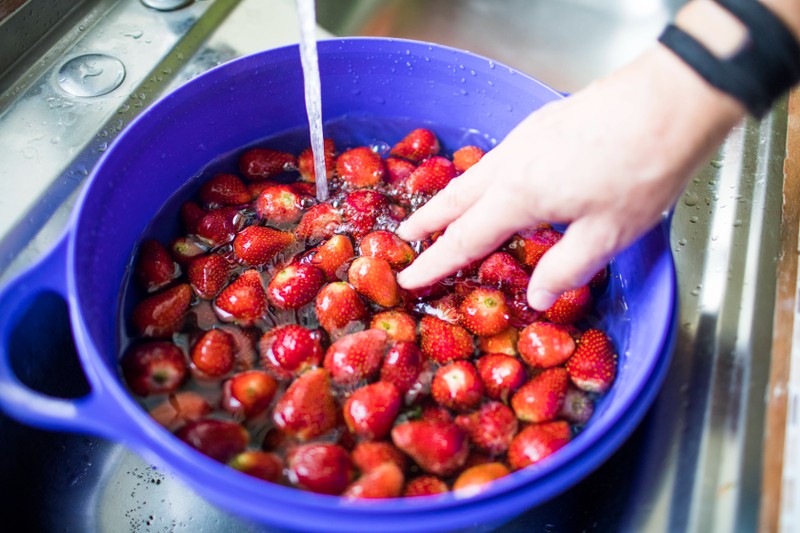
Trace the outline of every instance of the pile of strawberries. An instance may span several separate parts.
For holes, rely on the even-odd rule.
[[[434,133],[418,128],[382,155],[365,145],[338,153],[333,141],[325,140],[325,158],[332,196],[322,204],[315,199],[315,177],[310,149],[296,156],[267,148],[248,149],[239,158],[239,174],[219,173],[202,184],[194,201],[185,202],[179,212],[186,233],[167,245],[153,240],[143,241],[135,259],[134,276],[144,294],[129,319],[132,340],[121,359],[123,378],[155,419],[197,450],[251,476],[316,492],[354,498],[379,498],[435,494],[451,490],[479,490],[483,484],[541,460],[564,446],[592,415],[595,401],[614,383],[617,356],[607,335],[586,325],[595,294],[605,288],[607,268],[597,274],[587,286],[563,294],[549,311],[539,313],[526,306],[525,291],[532,268],[562,235],[547,225],[520,232],[495,253],[431,287],[413,293],[399,288],[394,277],[438,237],[407,244],[392,232],[407,215],[481,158],[483,150],[467,145],[446,158]]]

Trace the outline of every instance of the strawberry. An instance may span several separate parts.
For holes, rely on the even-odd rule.
[[[362,189],[351,192],[347,195],[343,202],[344,217],[349,227],[351,233],[356,239],[360,239],[371,231],[380,217],[385,216],[388,206],[388,201],[385,195],[377,191],[369,189]]]
[[[518,430],[518,421],[513,411],[504,404],[496,401],[492,401],[483,404],[478,410],[467,414],[457,416],[455,420],[456,424],[467,432],[473,447],[492,456],[496,456],[504,454]]]
[[[298,309],[314,300],[317,294],[325,283],[325,274],[323,270],[313,265],[294,263],[278,272],[268,284],[267,294],[272,305],[280,309]]]
[[[486,396],[493,399],[507,402],[511,395],[527,380],[523,364],[515,357],[504,354],[489,354],[477,359],[476,367],[483,383]]]
[[[432,401],[432,399],[423,403],[418,419],[421,420],[437,422],[453,422],[454,419],[450,410]]]
[[[531,424],[520,431],[510,445],[508,453],[508,461],[513,470],[517,470],[534,464],[560,449],[571,440],[571,431],[568,424],[564,421],[555,421],[539,424]]]
[[[379,155],[366,146],[362,146],[343,152],[336,160],[336,169],[337,175],[341,178],[344,183],[353,188],[371,187],[381,182],[385,173],[383,161]]]
[[[453,154],[453,163],[457,172],[460,174],[464,172],[478,162],[485,154],[484,150],[476,146],[470,145],[458,149]]]
[[[418,420],[405,422],[395,426],[391,432],[392,440],[396,446],[411,457],[424,472],[441,476],[447,476],[456,472],[465,462],[469,453],[469,443],[466,433],[452,422]]]
[[[402,471],[406,469],[407,465],[407,460],[405,455],[397,448],[389,442],[383,441],[360,441],[354,448],[351,453],[351,458],[355,466],[360,472],[365,473],[370,471],[384,463],[389,462],[393,463]]]
[[[388,435],[401,407],[402,402],[400,392],[393,384],[381,380],[364,386],[357,389],[349,396],[344,405],[344,419],[348,429],[358,437],[363,439],[372,440],[380,439]]]
[[[526,291],[530,277],[527,272],[513,256],[505,252],[496,252],[485,259],[481,264],[478,271],[478,280],[482,284],[498,288],[511,294]]]
[[[278,400],[273,409],[272,419],[276,426],[287,435],[304,441],[316,438],[334,429],[337,425],[338,409],[331,388],[330,376],[326,370],[317,368],[305,372],[293,381]]]
[[[179,284],[163,292],[147,297],[135,307],[132,313],[132,322],[136,331],[140,334],[147,337],[168,337],[180,330],[183,325],[186,313],[191,303],[192,295],[192,288],[187,284]]]
[[[344,491],[354,475],[353,465],[346,450],[337,444],[325,443],[314,443],[299,446],[288,454],[287,465],[291,480],[300,487],[306,490],[324,494],[337,495]]]
[[[492,336],[482,336],[477,339],[477,346],[479,350],[484,353],[499,354],[504,354],[512,356],[517,356],[517,345],[519,336],[519,332],[515,327],[510,327]]]
[[[547,368],[562,365],[571,357],[575,350],[575,343],[567,328],[562,325],[544,322],[535,322],[522,330],[519,335],[519,339],[517,347],[523,360],[533,368]]]
[[[188,201],[182,204],[179,212],[181,221],[184,228],[188,234],[193,234],[197,233],[199,222],[206,214],[206,211],[202,209],[199,205],[190,201]]]
[[[467,410],[476,406],[481,400],[483,396],[483,384],[477,371],[470,361],[458,360],[439,368],[434,375],[431,392],[435,401],[444,407],[459,411]]]
[[[358,326],[366,321],[368,317],[367,307],[355,289],[348,282],[334,282],[324,286],[317,295],[315,307],[316,314],[321,327],[334,337],[338,336],[341,332]]]
[[[297,165],[301,179],[307,182],[316,182],[316,177],[313,153],[311,146],[301,152],[297,159]],[[336,149],[333,139],[325,138],[323,142],[323,146],[326,174],[329,180],[332,175],[335,167]]]
[[[254,148],[243,153],[239,161],[239,171],[248,179],[254,181],[258,181],[274,177],[284,172],[290,171],[297,168],[297,163],[295,157],[289,153],[270,149]]]
[[[213,410],[210,404],[200,395],[194,392],[188,391],[184,391],[169,395],[168,399],[164,401],[152,409],[149,413],[157,422],[172,432],[179,427],[190,421],[197,420],[209,414]]]
[[[329,371],[333,382],[340,386],[351,387],[356,385],[363,380],[369,380],[375,377],[379,370],[388,345],[388,337],[383,330],[370,329],[345,335],[331,345],[326,352],[323,363],[324,368]]]
[[[590,290],[588,284],[577,289],[564,292],[559,296],[551,307],[544,312],[545,318],[552,322],[562,324],[571,324],[580,320],[586,316],[590,310],[592,305],[592,299]]]
[[[419,194],[432,195],[438,192],[446,186],[456,175],[455,167],[451,161],[443,157],[437,156],[433,156],[421,163],[406,179],[403,184],[407,192],[411,194]]]
[[[231,241],[234,237],[238,229],[241,217],[238,209],[234,207],[223,207],[209,212],[200,219],[197,225],[197,230],[196,234],[198,238],[213,247],[221,245]]]
[[[234,361],[234,352],[233,341],[230,335],[219,329],[213,329],[204,333],[197,342],[192,350],[191,357],[193,365],[206,376],[214,378],[225,375],[233,369]]]
[[[413,343],[416,341],[417,320],[409,314],[403,311],[397,310],[391,310],[378,313],[374,315],[370,324],[370,328],[379,329],[383,329],[392,341],[407,341]]]
[[[408,341],[397,341],[388,349],[381,367],[380,375],[380,379],[393,384],[401,394],[406,394],[416,382],[423,368],[423,356],[416,344]]]
[[[443,364],[455,360],[468,358],[474,353],[474,346],[472,336],[463,328],[432,316],[425,316],[420,321],[420,347],[427,358],[438,363]]]
[[[514,294],[507,303],[509,308],[509,322],[511,326],[518,328],[523,328],[541,319],[541,313],[531,308],[528,304],[527,296],[525,291],[521,291]]]
[[[181,272],[179,266],[174,262],[167,249],[159,242],[155,240],[144,240],[140,247],[136,268],[137,279],[141,287],[149,292],[153,292],[163,288],[179,276]]]
[[[551,226],[542,226],[525,230],[514,236],[509,248],[514,256],[523,264],[532,269],[536,266],[543,255],[562,238],[562,234],[556,231]]]
[[[565,397],[563,406],[558,416],[574,424],[581,425],[586,424],[594,412],[594,403],[589,394],[572,386],[570,386]]]
[[[431,475],[423,475],[415,478],[406,483],[403,493],[404,497],[426,496],[447,493],[449,489],[446,483],[439,477]]]
[[[313,206],[307,210],[294,230],[298,239],[309,241],[317,241],[331,238],[341,227],[345,220],[340,213],[328,203],[321,203]]]
[[[374,257],[362,256],[353,261],[348,271],[348,278],[351,285],[361,294],[375,303],[383,307],[393,307],[399,303],[400,294],[395,275],[390,266],[385,260]]]
[[[536,375],[518,389],[511,398],[511,406],[519,419],[528,422],[544,422],[554,419],[560,413],[569,385],[569,377],[566,370],[561,366],[547,369]]]
[[[384,230],[378,230],[365,235],[359,243],[359,255],[379,258],[387,261],[393,270],[400,270],[409,265],[416,258],[416,254],[409,244],[398,237],[395,233]]]
[[[250,202],[256,200],[265,189],[279,185],[277,181],[266,180],[265,181],[249,182],[245,185],[250,195]]]
[[[390,155],[404,158],[416,163],[418,163],[431,156],[438,154],[440,149],[440,144],[434,133],[427,129],[420,128],[414,130],[391,148]]]
[[[220,293],[215,300],[215,309],[219,317],[224,321],[235,321],[244,326],[251,326],[267,312],[267,298],[261,277],[257,270],[246,270]]]
[[[289,184],[288,185],[292,190],[301,197],[301,205],[307,206],[311,205],[311,203],[316,196],[316,184],[302,181],[297,181]]]
[[[169,251],[171,256],[181,267],[185,267],[196,258],[205,254],[208,249],[192,237],[179,237],[171,242]]]
[[[251,195],[244,183],[236,176],[232,174],[221,173],[216,175],[204,183],[201,187],[198,194],[200,201],[208,208],[216,208],[224,206],[233,206],[247,203],[251,201]]]
[[[275,454],[267,452],[254,450],[247,450],[235,456],[228,462],[228,466],[233,468],[253,477],[274,483],[279,481],[282,475],[283,469],[283,463],[279,456]]]
[[[501,463],[497,462],[490,462],[468,468],[461,472],[454,482],[453,487],[453,491],[458,491],[460,497],[464,497],[474,495],[486,488],[485,484],[510,474],[509,469]]]
[[[404,476],[401,470],[394,463],[385,463],[362,475],[358,479],[348,486],[341,496],[345,498],[366,498],[370,499],[383,498],[395,498],[400,496],[402,492],[404,484]]]
[[[348,260],[352,258],[355,254],[353,246],[349,238],[344,235],[334,235],[328,240],[316,247],[314,255],[311,259],[311,263],[324,271],[328,280],[334,281],[339,279],[339,271]]]
[[[263,265],[270,261],[280,252],[294,242],[294,236],[290,233],[263,226],[248,226],[237,234],[233,243],[233,250],[236,257],[241,263],[247,266]]]
[[[216,327],[230,335],[233,342],[235,364],[235,368],[242,370],[247,370],[253,368],[256,362],[257,354],[255,346],[261,334],[260,330],[254,327],[244,328],[235,325],[223,324]],[[214,320],[216,323],[216,315],[214,315]]]
[[[175,391],[183,382],[187,374],[187,366],[183,352],[174,343],[157,341],[137,345],[129,349],[121,359],[121,367],[126,382],[133,392],[140,396],[148,396],[152,394],[161,394]]]
[[[455,293],[451,293],[443,296],[427,305],[424,305],[422,311],[428,314],[452,324],[461,324],[463,317],[461,311],[461,305],[464,298],[460,295]]]
[[[389,157],[384,160],[386,171],[384,176],[384,180],[391,185],[397,185],[401,183],[416,169],[416,165],[408,160],[394,157]]]
[[[303,213],[301,198],[290,186],[277,184],[272,186],[264,188],[257,197],[255,205],[257,214],[260,219],[275,224],[288,224],[293,223],[299,220]]]
[[[306,370],[317,366],[321,363],[323,354],[319,331],[311,330],[297,324],[287,324],[273,329],[262,336],[259,342],[259,350],[263,366],[273,375],[279,379],[287,379],[300,374]]]
[[[588,329],[581,337],[574,354],[566,363],[566,369],[573,384],[580,389],[590,392],[601,393],[606,392],[614,382],[616,375],[616,361],[617,357],[610,339],[602,331],[595,329]]]
[[[207,418],[189,422],[175,433],[177,437],[202,453],[220,462],[226,463],[234,457],[245,450],[249,442],[249,435],[246,429],[236,422],[226,421]]]
[[[228,412],[236,416],[241,416],[249,419],[264,413],[272,401],[277,391],[278,386],[275,380],[265,372],[258,370],[249,370],[234,375],[226,381],[223,387],[222,407]]]
[[[495,335],[508,328],[509,320],[505,297],[501,290],[479,287],[466,295],[460,307],[463,325],[474,334],[481,335]]]
[[[230,273],[230,264],[226,258],[217,254],[202,256],[195,259],[188,265],[187,276],[192,288],[199,298],[206,299],[213,299],[224,288],[228,281]]]

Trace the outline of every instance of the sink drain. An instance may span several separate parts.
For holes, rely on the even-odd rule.
[[[179,9],[193,3],[194,0],[141,0],[142,4],[153,9],[161,11],[170,11]]]
[[[82,97],[91,97],[106,94],[117,88],[123,82],[125,75],[124,64],[114,57],[102,54],[87,54],[70,59],[60,68],[57,74],[57,82],[63,90],[75,96]]]

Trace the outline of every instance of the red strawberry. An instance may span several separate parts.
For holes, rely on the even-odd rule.
[[[464,172],[478,162],[486,153],[480,148],[476,146],[468,145],[456,150],[453,154],[453,163],[456,169],[459,174]]]
[[[205,254],[208,249],[192,237],[179,237],[170,243],[170,253],[172,257],[181,267],[185,267],[196,258]]]
[[[159,242],[155,240],[146,240],[142,242],[138,255],[136,268],[137,278],[141,287],[150,292],[158,290],[164,287],[180,275],[180,269],[174,261],[165,247]]]
[[[400,393],[393,384],[381,381],[363,386],[357,389],[349,396],[344,405],[344,419],[348,429],[358,437],[370,440],[380,439],[388,435],[402,404]]]
[[[400,294],[395,275],[390,266],[385,260],[374,257],[362,256],[353,261],[348,271],[348,278],[351,285],[361,294],[370,300],[383,307],[393,307],[399,303]]]
[[[315,254],[311,259],[311,263],[324,271],[328,279],[332,281],[339,279],[339,271],[345,263],[355,255],[353,246],[349,238],[344,235],[334,235],[328,240],[318,246],[315,250]]]
[[[317,295],[315,309],[319,323],[330,335],[336,337],[341,331],[345,331],[364,323],[368,317],[368,312],[365,304],[355,289],[348,282],[334,282],[323,287]]]
[[[248,226],[236,235],[233,244],[233,250],[237,259],[244,264],[250,266],[263,265],[270,261],[280,252],[294,242],[294,236],[290,233],[262,226]]]
[[[343,207],[345,219],[349,227],[351,233],[356,239],[360,239],[371,231],[378,220],[381,216],[385,216],[388,206],[388,199],[380,192],[368,189],[361,189],[352,192],[347,195],[343,202]]]
[[[533,309],[528,305],[527,296],[525,291],[519,291],[513,295],[507,303],[509,308],[509,322],[511,326],[518,328],[523,328],[541,319],[541,313]]]
[[[183,352],[175,345],[170,342],[161,342],[157,341],[142,344],[132,347],[126,352],[121,361],[122,372],[129,387],[139,396],[145,396],[175,391],[183,382],[187,374],[187,366]]]
[[[401,470],[393,463],[385,463],[362,475],[357,480],[347,487],[342,496],[345,498],[366,498],[370,499],[383,498],[395,498],[400,496],[402,492],[404,483],[404,476]]]
[[[379,370],[388,345],[388,337],[384,331],[371,329],[345,335],[331,345],[326,352],[323,364],[325,369],[329,371],[333,382],[340,386],[351,387],[356,385],[363,380],[368,380],[374,378]]]
[[[417,163],[431,156],[438,154],[440,149],[440,144],[434,133],[427,129],[420,128],[414,130],[391,148],[390,155],[404,158]]]
[[[508,328],[509,319],[505,296],[500,290],[480,287],[466,295],[460,307],[463,325],[474,334],[481,335],[495,335]]]
[[[393,384],[401,394],[406,394],[416,382],[423,368],[423,356],[416,344],[408,341],[398,341],[393,344],[386,354],[380,372],[380,379]]]
[[[474,447],[492,456],[497,456],[506,452],[518,429],[518,421],[513,411],[501,402],[493,401],[482,404],[480,409],[471,413],[457,416],[455,420],[456,424],[467,432]]]
[[[411,480],[407,483],[404,489],[403,496],[405,497],[426,496],[447,493],[449,489],[446,483],[439,477],[431,475],[422,475]]]
[[[592,298],[588,284],[573,290],[567,291],[561,294],[550,308],[545,311],[544,315],[549,321],[561,324],[571,324],[580,320],[586,316],[590,310],[592,305]]]
[[[453,485],[453,491],[459,491],[461,497],[473,495],[486,488],[485,485],[490,482],[510,474],[509,469],[501,463],[497,462],[490,462],[470,467],[460,473]]]
[[[223,409],[236,416],[242,416],[246,418],[251,418],[259,415],[266,411],[276,394],[278,386],[275,380],[262,370],[249,370],[234,375],[226,381],[223,387],[223,396],[221,402]]]
[[[488,354],[477,360],[476,367],[484,385],[486,397],[507,402],[511,395],[527,380],[523,364],[515,357],[504,354]]]
[[[165,291],[148,297],[137,305],[132,312],[132,322],[137,332],[145,337],[168,337],[180,330],[183,325],[186,313],[189,308],[192,297],[192,288],[187,284],[180,284]]]
[[[291,451],[287,458],[287,464],[291,480],[305,490],[324,494],[337,495],[343,492],[355,474],[349,455],[346,450],[337,444],[325,443],[314,443],[302,445]]]
[[[228,373],[233,369],[234,361],[234,350],[233,341],[230,335],[219,329],[212,329],[203,334],[193,348],[191,356],[194,366],[209,377],[219,377]]]
[[[370,328],[377,329],[383,329],[392,341],[407,341],[412,343],[416,341],[417,322],[412,316],[405,312],[397,310],[391,310],[378,313],[374,315],[370,324]]]
[[[184,228],[188,234],[193,234],[197,233],[199,221],[206,215],[206,211],[201,208],[200,206],[193,202],[187,201],[180,207],[180,218]]]
[[[244,326],[252,325],[267,312],[267,298],[259,272],[251,269],[245,271],[221,292],[215,300],[215,305],[217,313],[223,321],[235,321]]]
[[[157,422],[172,432],[179,427],[190,421],[197,420],[209,414],[213,410],[210,404],[200,395],[194,392],[188,391],[184,391],[169,395],[168,399],[164,401],[148,412]]]
[[[311,330],[297,324],[287,324],[278,327],[264,334],[259,342],[259,350],[263,366],[279,379],[288,379],[320,364],[323,354],[319,331]]]
[[[213,419],[202,419],[190,422],[177,431],[176,436],[180,439],[199,451],[217,461],[225,463],[245,450],[249,442],[249,435],[246,429],[236,422]]]
[[[468,361],[459,360],[439,368],[434,375],[431,392],[435,401],[445,407],[459,411],[467,410],[476,406],[481,400],[483,396],[483,384],[473,364]]]
[[[256,328],[242,328],[237,325],[230,325],[225,324],[217,326],[217,328],[229,334],[233,342],[235,365],[236,368],[243,370],[251,369],[255,366],[257,355],[255,346],[261,334],[260,330]]]
[[[355,446],[351,453],[351,458],[354,464],[360,472],[365,473],[370,471],[384,463],[390,462],[396,465],[401,471],[405,470],[407,463],[406,456],[397,448],[389,442],[383,441],[362,441]]]
[[[272,453],[254,450],[248,450],[237,455],[230,460],[228,464],[229,466],[246,474],[270,482],[278,482],[282,476],[283,468],[283,463],[279,456]]]
[[[545,422],[553,419],[558,415],[562,408],[569,384],[569,377],[566,370],[561,366],[547,369],[536,375],[518,389],[511,398],[511,406],[519,419],[528,422]]]
[[[360,242],[359,247],[359,251],[360,255],[374,257],[382,259],[388,262],[393,269],[400,270],[411,263],[416,258],[416,254],[409,244],[404,241],[392,232],[384,230],[378,230],[365,235]]]
[[[336,171],[338,176],[342,179],[344,183],[354,188],[371,187],[381,182],[385,173],[383,161],[380,156],[369,148],[364,146],[355,148],[342,153],[336,160]]]
[[[384,176],[384,180],[391,185],[395,185],[399,184],[404,180],[416,169],[416,165],[407,160],[394,157],[389,157],[383,161],[386,169],[386,173]]]
[[[244,183],[236,176],[232,174],[221,173],[216,175],[203,184],[200,189],[198,195],[201,202],[209,208],[216,208],[224,206],[233,206],[247,203],[251,201],[251,195]]]
[[[446,186],[456,175],[456,171],[454,166],[451,161],[443,157],[437,156],[433,156],[421,163],[406,179],[403,183],[407,192],[411,194],[419,194],[432,195],[438,192]]]
[[[561,325],[544,322],[535,322],[522,330],[519,335],[519,339],[517,347],[523,360],[534,368],[547,368],[561,365],[571,357],[575,350],[575,343],[567,328]]]
[[[274,181],[269,180],[254,182],[249,182],[245,185],[250,195],[250,201],[256,200],[260,195],[262,191],[269,187],[273,187],[279,185],[279,183]]]
[[[392,439],[395,445],[411,457],[424,472],[441,476],[447,476],[456,472],[465,462],[469,453],[469,443],[466,433],[452,422],[418,420],[403,423],[395,426],[391,431]]]
[[[581,337],[574,354],[566,364],[566,369],[572,382],[579,388],[586,391],[598,393],[606,392],[614,382],[616,375],[616,355],[611,341],[602,331],[595,329],[588,329]]]
[[[512,294],[526,291],[530,276],[514,257],[505,252],[496,252],[485,259],[478,270],[478,279],[480,283],[498,288]]]
[[[293,223],[299,220],[303,213],[301,198],[290,186],[277,184],[263,189],[257,198],[255,206],[259,218],[273,224],[286,224]]]
[[[289,187],[297,194],[301,196],[301,202],[304,205],[309,205],[312,200],[316,197],[316,184],[302,181],[297,181],[289,184]],[[303,197],[310,197],[308,198],[302,198]]]
[[[230,264],[226,258],[217,254],[206,255],[194,259],[189,265],[187,271],[187,276],[192,288],[198,296],[203,299],[213,299],[224,288],[228,281],[230,273]]]
[[[519,432],[510,445],[508,453],[508,463],[515,471],[536,463],[560,449],[571,440],[571,431],[568,424],[564,421],[555,421],[539,424],[531,424]]]
[[[284,172],[294,170],[298,166],[295,158],[292,154],[271,149],[255,148],[247,151],[242,155],[239,161],[239,169],[244,176],[249,180],[258,181],[274,177]]]
[[[241,217],[238,209],[234,207],[223,207],[209,212],[198,221],[196,236],[211,246],[218,246],[231,241],[234,237],[238,228]]]
[[[450,411],[446,408],[429,400],[431,403],[423,403],[423,405],[418,419],[421,420],[436,422],[453,422],[453,417]]]
[[[301,440],[309,440],[323,435],[337,426],[338,409],[331,388],[331,381],[327,370],[317,368],[305,372],[292,382],[274,406],[272,418],[277,427],[284,433]]]
[[[525,230],[514,236],[509,248],[514,256],[523,264],[532,269],[536,266],[543,255],[562,238],[562,234],[547,226],[543,226]]]
[[[267,292],[270,302],[279,309],[298,309],[314,300],[317,294],[325,283],[325,274],[323,270],[313,265],[294,263],[281,270],[273,277],[268,286]]]
[[[594,402],[588,393],[574,387],[570,386],[566,395],[559,417],[565,419],[571,423],[581,425],[586,424],[594,412]]]
[[[344,222],[344,219],[340,213],[328,203],[321,203],[313,206],[306,211],[295,229],[295,233],[299,239],[307,241],[316,241],[331,238],[340,228]]]
[[[463,297],[456,293],[450,293],[432,302],[428,305],[424,305],[422,310],[426,313],[443,320],[451,324],[460,324],[463,318],[461,311],[461,305],[463,301]]]
[[[431,316],[425,316],[420,321],[420,345],[423,352],[430,360],[442,364],[459,359],[465,359],[471,356],[474,351],[473,337],[462,327]]]
[[[492,336],[482,336],[477,339],[477,345],[479,350],[484,353],[499,354],[504,354],[512,356],[517,355],[517,346],[519,335],[518,329],[510,327]]]
[[[311,146],[300,153],[297,159],[297,166],[302,180],[309,182],[316,182],[313,153]],[[323,142],[324,148],[324,156],[326,172],[328,179],[333,175],[333,171],[335,167],[336,149],[334,141],[326,137]]]

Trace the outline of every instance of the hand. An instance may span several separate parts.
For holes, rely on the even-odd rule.
[[[669,51],[658,46],[624,69],[559,102],[555,102],[530,115],[476,165],[457,178],[400,226],[396,233],[405,240],[419,240],[440,229],[447,228],[442,236],[397,277],[400,285],[409,289],[429,285],[493,251],[519,230],[541,222],[570,223],[562,239],[543,256],[534,271],[528,289],[529,304],[538,311],[549,308],[561,292],[582,286],[609,260],[654,225],[679,196],[686,180],[745,112],[740,104],[709,86]]]

